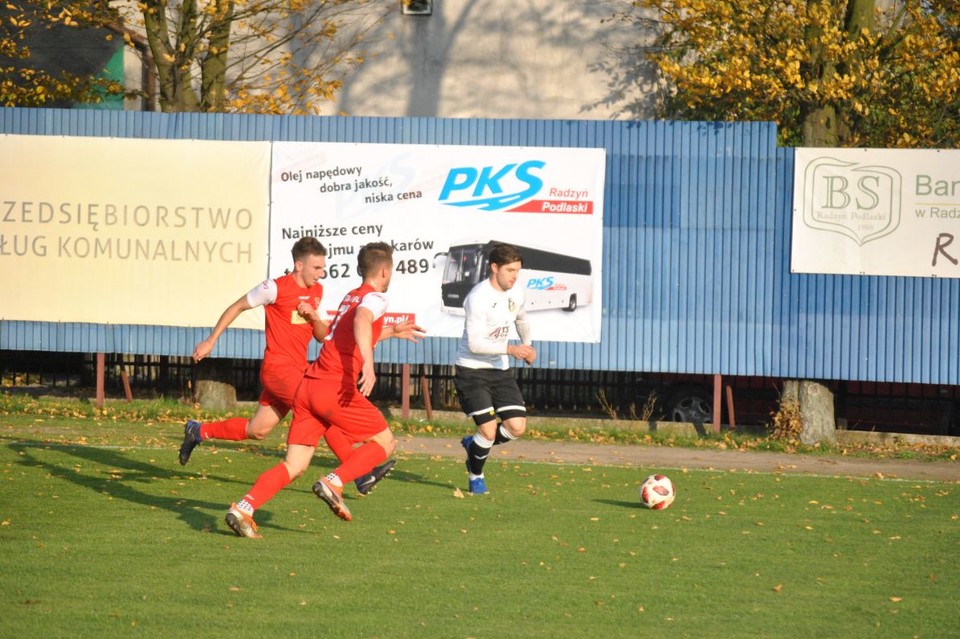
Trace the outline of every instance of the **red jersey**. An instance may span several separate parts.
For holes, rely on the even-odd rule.
[[[297,283],[292,273],[272,280],[267,280],[248,293],[247,300],[253,306],[264,305],[266,344],[262,367],[267,368],[291,369],[301,374],[308,367],[307,352],[310,341],[313,337],[313,325],[298,314],[297,309],[300,302],[306,302],[315,309],[319,307],[323,292],[322,284],[316,283],[311,287],[303,288]]]
[[[319,356],[306,372],[306,377],[317,378],[336,378],[342,380],[341,388],[351,388],[355,390],[363,362],[354,333],[354,321],[357,309],[361,306],[370,310],[373,315],[371,346],[375,346],[382,332],[384,317],[388,302],[385,294],[375,291],[371,285],[365,283],[349,292],[344,298],[324,340]]]

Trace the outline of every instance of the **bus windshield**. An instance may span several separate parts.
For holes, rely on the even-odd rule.
[[[478,245],[451,247],[448,253],[447,260],[443,275],[443,283],[462,282],[475,284],[483,279],[483,266],[484,258],[482,247]]]

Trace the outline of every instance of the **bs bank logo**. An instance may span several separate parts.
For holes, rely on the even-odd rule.
[[[538,193],[543,187],[543,181],[537,174],[547,164],[539,160],[529,160],[521,163],[510,163],[502,166],[464,167],[452,168],[448,174],[439,197],[440,202],[451,206],[472,207],[488,211],[499,211],[529,199]]]
[[[902,178],[899,172],[890,167],[873,165],[867,166],[827,157],[812,159],[804,171],[802,214],[804,224],[810,228],[840,234],[850,238],[860,246],[890,234],[899,226],[901,217],[901,190]]]

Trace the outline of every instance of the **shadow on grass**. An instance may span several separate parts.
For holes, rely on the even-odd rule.
[[[593,502],[620,507],[634,509],[643,509],[643,506],[637,501],[616,500],[602,499],[595,499]]]
[[[221,502],[212,502],[180,496],[166,496],[143,491],[138,486],[158,485],[163,482],[182,481],[198,473],[189,471],[184,467],[167,468],[139,461],[124,454],[123,450],[71,444],[26,442],[19,439],[7,442],[7,448],[16,454],[17,464],[29,468],[35,468],[80,487],[127,502],[171,512],[189,527],[199,532],[217,532],[233,537],[233,533],[223,524],[222,515],[210,515],[209,510],[225,514],[229,504]],[[384,481],[397,481],[449,488],[448,484],[427,479],[419,474],[395,469]],[[305,532],[297,528],[289,528],[271,523],[272,515],[268,509],[258,509],[256,519],[259,527],[294,532]],[[314,458],[310,470],[319,477],[332,470],[336,464],[332,457],[320,456]],[[240,484],[243,492],[253,485],[257,477],[251,477],[248,482],[203,472],[203,478],[226,484]],[[94,465],[85,467],[68,460],[62,463],[42,459],[38,451],[53,451]],[[265,450],[263,471],[281,460],[283,456]],[[300,478],[299,484],[304,484],[308,493],[312,484]],[[359,495],[346,496],[357,500]]]
[[[172,513],[189,527],[198,532],[214,532],[234,536],[221,519],[230,504],[186,497],[154,494],[144,488],[171,482],[181,482],[198,475],[218,483],[239,485],[238,497],[255,482],[257,476],[251,476],[248,482],[178,466],[174,460],[169,467],[148,463],[132,458],[122,448],[108,448],[61,443],[38,442],[0,436],[0,441],[6,440],[6,447],[15,454],[17,466],[35,469],[94,492],[131,503]],[[429,479],[421,474],[402,470],[403,459],[399,459],[401,468],[394,469],[384,481],[388,483],[394,481],[450,489],[450,483]],[[320,476],[334,469],[337,461],[328,454],[314,457],[308,472]],[[268,509],[258,509],[256,522],[261,528],[303,532],[299,529],[271,524],[272,515]],[[270,450],[257,450],[256,454],[264,456],[264,471],[281,460],[284,455]],[[44,459],[43,451],[52,451],[65,456],[63,461]],[[249,446],[223,447],[239,452],[252,452]],[[300,478],[299,484],[305,484],[308,493],[312,483]],[[363,499],[358,494],[344,495],[349,499]],[[172,459],[175,452],[157,451],[161,455],[169,455]]]
[[[421,474],[400,470],[402,460],[398,460],[398,465],[381,483],[388,483],[392,481],[396,481],[421,485],[438,487],[451,490],[452,486],[449,482],[444,482],[428,479]]]
[[[150,508],[165,510],[174,514],[188,526],[198,531],[217,531],[232,536],[232,532],[223,525],[220,516],[214,516],[205,511],[221,511],[225,514],[229,504],[199,500],[185,497],[166,496],[153,494],[140,490],[136,485],[154,485],[166,481],[178,481],[185,478],[185,473],[138,461],[126,456],[118,450],[62,444],[38,444],[19,441],[6,444],[8,448],[17,454],[17,465],[43,470],[53,476],[94,492]],[[70,463],[59,464],[41,459],[37,451],[55,451],[96,465],[92,468]],[[261,526],[269,525],[271,517],[269,512],[259,511],[257,524]],[[246,484],[235,479],[209,475],[204,476],[217,482]]]

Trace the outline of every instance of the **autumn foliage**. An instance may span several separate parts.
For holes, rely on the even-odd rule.
[[[109,3],[101,0],[6,0],[0,7],[0,106],[49,106],[57,102],[94,102],[109,94],[123,94],[124,86],[98,78],[95,74],[71,74],[41,63],[31,49],[31,39],[46,29],[83,29],[91,39],[120,40],[142,60],[146,91],[162,111],[240,112],[286,114],[313,114],[340,89],[343,77],[364,60],[362,47],[372,28],[400,5],[383,0],[134,0]],[[66,44],[56,56],[67,60],[73,53]]]
[[[88,30],[92,38],[111,40],[117,35],[110,27],[116,25],[116,15],[106,2],[52,2],[41,0],[6,0],[0,7],[0,106],[42,107],[65,102],[98,102],[108,95],[123,95],[124,89],[121,83],[93,74],[75,73],[59,68],[49,68],[33,62],[33,48],[38,35],[53,39],[69,30]]]
[[[285,114],[312,114],[340,88],[343,75],[364,61],[361,45],[371,28],[380,22],[385,14],[395,8],[394,4],[367,0],[181,0],[141,0],[124,11],[124,23],[135,31],[145,33],[156,74],[160,106],[165,111],[239,112]]]
[[[621,16],[655,32],[654,42],[644,50],[657,69],[662,83],[657,112],[663,117],[686,119],[777,122],[784,145],[879,147],[953,147],[960,142],[960,2],[955,0],[933,3],[917,0],[776,0],[638,0]]]

